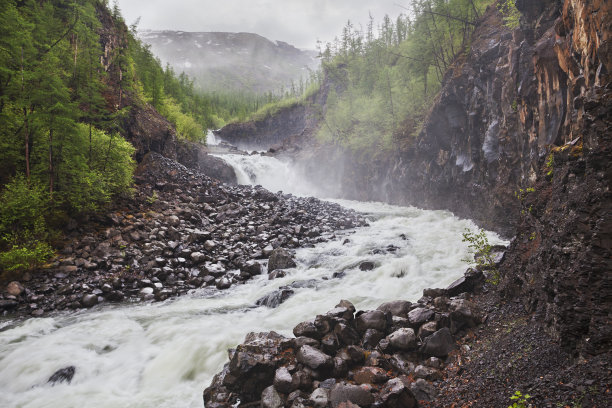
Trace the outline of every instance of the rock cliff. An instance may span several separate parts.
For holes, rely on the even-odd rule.
[[[142,101],[130,91],[122,88],[122,79],[125,74],[119,64],[114,63],[118,54],[124,52],[128,48],[127,27],[123,24],[116,24],[106,8],[101,6],[98,10],[98,18],[101,22],[100,35],[100,43],[102,50],[101,63],[107,73],[105,96],[108,111],[115,112],[124,109],[128,112],[121,116],[119,127],[122,134],[136,149],[135,158],[137,162],[141,162],[146,155],[151,152],[160,154],[216,179],[232,184],[236,184],[236,176],[233,169],[221,161],[208,155],[204,148],[195,144],[179,140],[173,124],[164,117],[152,106]]]
[[[344,151],[336,146],[321,146],[314,139],[312,130],[304,129],[301,140],[291,136],[295,131],[277,133],[272,141],[253,123],[254,138],[272,142],[285,139],[298,154],[293,156],[311,178],[348,198],[383,200],[432,208],[448,209],[507,236],[515,236],[506,266],[505,294],[519,296],[529,311],[537,312],[550,331],[568,351],[578,354],[595,354],[610,348],[610,289],[611,227],[610,212],[611,76],[612,68],[610,3],[602,0],[537,1],[516,1],[522,15],[520,28],[513,30],[504,27],[502,17],[494,6],[489,8],[476,28],[470,52],[455,62],[445,76],[442,89],[426,120],[422,131],[412,144],[400,138],[396,151],[390,154],[357,154]],[[274,121],[282,122],[284,116],[299,116],[299,111],[283,111]]]

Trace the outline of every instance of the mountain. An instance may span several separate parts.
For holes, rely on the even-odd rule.
[[[140,36],[143,42],[150,45],[152,51],[164,64],[169,63],[177,73],[184,72],[195,80],[195,86],[207,91],[224,90],[247,90],[259,93],[278,90],[282,87],[290,87],[292,81],[299,84],[300,78],[306,78],[310,69],[315,69],[318,64],[315,51],[300,50],[289,44],[281,41],[271,41],[259,35],[251,33],[156,31],[141,31]]]

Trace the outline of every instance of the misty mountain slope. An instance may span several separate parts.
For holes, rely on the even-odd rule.
[[[139,35],[144,42],[151,45],[151,50],[164,64],[169,63],[177,73],[184,72],[195,80],[196,87],[206,90],[247,90],[255,92],[273,91],[290,85],[292,80],[299,84],[300,77],[307,78],[308,69],[314,69],[318,64],[316,52],[300,50],[287,43],[279,41],[273,42],[259,35],[250,33],[200,32],[199,33],[176,31],[143,31]]]

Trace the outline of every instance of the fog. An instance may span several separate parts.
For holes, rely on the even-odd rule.
[[[253,32],[272,40],[281,40],[303,49],[315,49],[317,39],[326,42],[341,34],[342,28],[349,19],[356,26],[366,26],[371,12],[377,22],[381,21],[385,14],[395,17],[405,11],[398,4],[407,5],[409,0],[228,0],[221,1],[214,0],[118,0],[119,6],[128,24],[132,24],[140,17],[139,29],[168,30],[178,30],[196,32],[220,31],[225,32]]]

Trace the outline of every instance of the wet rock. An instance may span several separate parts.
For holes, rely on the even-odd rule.
[[[431,401],[435,399],[437,395],[437,392],[434,386],[423,379],[417,379],[414,383],[410,384],[410,390],[418,401]]]
[[[473,328],[481,322],[480,312],[475,304],[465,299],[456,299],[451,301],[450,305],[451,315],[450,313],[451,325],[451,331],[456,332],[465,327]]]
[[[378,367],[362,367],[354,374],[353,379],[357,384],[381,384],[387,381],[389,377],[386,372],[382,369]]]
[[[308,399],[312,406],[316,408],[324,408],[328,406],[329,402],[330,390],[323,388],[316,388],[312,393]]]
[[[387,382],[380,392],[380,398],[385,407],[394,408],[415,408],[418,406],[417,399],[413,393],[404,383],[401,378],[393,378]]]
[[[296,267],[296,264],[292,258],[288,251],[282,248],[278,248],[273,250],[270,256],[268,263],[268,270],[272,271],[278,269],[285,269],[292,268]]]
[[[293,330],[293,334],[297,337],[301,337],[302,336],[320,340],[321,336],[313,321],[305,321],[307,322],[302,322],[297,325]]]
[[[283,270],[277,269],[268,274],[268,280],[273,280],[279,278],[285,277],[286,276],[286,272]]]
[[[407,317],[407,315],[410,310],[411,302],[407,301],[399,300],[395,300],[397,301],[387,302],[382,304],[376,309],[386,313],[390,313],[394,316],[401,317]]]
[[[15,281],[12,281],[7,285],[6,290],[7,294],[11,295],[12,296],[21,296],[25,289],[23,285],[19,282]]]
[[[368,311],[363,313],[356,317],[355,322],[355,326],[358,332],[363,333],[368,329],[374,329],[382,331],[385,331],[387,324],[386,314],[378,310],[373,311]]]
[[[200,263],[204,261],[205,261],[206,257],[202,252],[192,252],[190,255],[191,260],[196,263]]]
[[[367,329],[363,336],[363,338],[362,342],[364,346],[364,347],[373,348],[377,345],[380,340],[385,337],[383,332],[379,330],[373,329]]]
[[[261,274],[263,269],[260,263],[254,260],[250,260],[245,263],[241,269],[242,271],[247,273],[252,276],[256,276]]]
[[[424,340],[423,344],[420,350],[425,356],[446,357],[455,347],[454,340],[449,329],[445,327],[439,330]]]
[[[231,287],[232,283],[230,279],[226,277],[222,277],[222,278],[217,279],[215,284],[216,288],[220,290],[227,289],[230,287]]]
[[[360,339],[359,335],[352,327],[348,325],[343,323],[339,323],[334,327],[334,332],[338,337],[342,344],[349,345],[353,345],[358,343]]]
[[[369,271],[374,269],[375,265],[373,262],[369,261],[364,261],[366,262],[362,262],[359,266],[359,269],[362,271]]]
[[[338,407],[343,402],[350,402],[361,407],[368,407],[374,402],[374,398],[369,389],[365,386],[354,385],[344,382],[340,382],[334,386],[330,394],[330,401],[333,407]]]
[[[469,269],[463,276],[449,285],[446,289],[446,296],[453,297],[465,292],[473,292],[476,286],[480,284],[484,281],[484,276],[483,272],[473,269]]]
[[[261,306],[266,306],[271,308],[275,308],[285,301],[295,293],[292,289],[284,288],[275,291],[261,298],[256,301],[256,305]]]
[[[89,308],[90,308],[98,304],[98,296],[94,294],[87,294],[82,297],[81,302],[84,307]]]
[[[19,305],[19,302],[15,301],[17,300],[7,299],[0,299],[0,310],[5,310],[12,309]]]
[[[269,386],[263,390],[261,397],[261,408],[279,408],[283,407],[283,403],[282,399],[274,387],[275,386]]]
[[[408,313],[408,319],[411,326],[417,327],[426,322],[430,320],[434,317],[434,312],[426,308],[420,307],[415,309],[414,309]]]
[[[388,336],[387,338],[389,342],[390,346],[397,350],[406,351],[410,350],[415,348],[417,344],[416,337],[413,329],[409,328],[400,328]]]
[[[303,345],[299,350],[296,357],[298,361],[305,365],[314,370],[329,369],[333,367],[333,362],[332,357],[308,345]]]
[[[418,337],[420,338],[424,338],[428,337],[437,331],[437,324],[435,321],[431,321],[424,324],[419,328],[418,333]]]
[[[280,392],[284,394],[288,394],[293,391],[297,388],[299,384],[294,383],[290,372],[286,367],[282,367],[276,370],[273,383],[275,388]]]
[[[334,307],[340,307],[348,309],[352,314],[354,314],[356,310],[355,306],[349,301],[347,300],[342,300]]]
[[[419,365],[415,368],[414,375],[415,378],[422,378],[429,381],[433,381],[442,380],[443,377],[441,372],[435,368]]]
[[[70,383],[75,375],[76,368],[73,366],[69,366],[56,371],[55,373],[51,375],[47,382],[53,384],[61,383],[63,382]]]
[[[415,368],[415,364],[407,359],[401,354],[393,354],[389,360],[392,366],[401,373],[407,375],[412,374]]]

